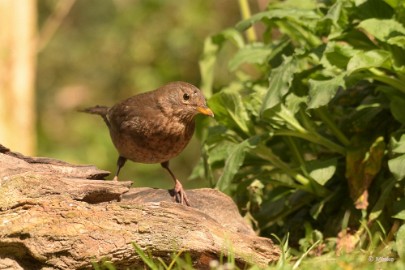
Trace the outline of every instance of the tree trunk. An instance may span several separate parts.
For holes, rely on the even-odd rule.
[[[19,151],[30,154],[34,153],[36,148],[35,125],[35,101],[34,94],[36,55],[36,0],[2,0],[0,3],[0,23],[1,27],[0,36],[0,141]]]
[[[155,259],[159,258],[168,263],[172,260],[171,256],[181,251],[190,255],[196,269],[209,269],[210,260],[233,256],[237,264],[242,267],[248,264],[257,264],[262,267],[278,259],[281,251],[270,239],[258,237],[239,214],[236,206],[229,197],[214,189],[197,189],[188,191],[191,207],[176,204],[167,190],[144,188],[130,188],[131,182],[102,181],[110,172],[99,170],[93,166],[78,166],[47,158],[33,158],[14,153],[0,145],[0,269],[92,269],[92,263],[112,262],[117,269],[135,268],[143,265],[141,258],[133,246],[133,242]]]

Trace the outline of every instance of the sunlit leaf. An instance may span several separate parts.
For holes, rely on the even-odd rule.
[[[328,11],[324,19],[330,20],[335,24],[337,24],[338,21],[341,13],[342,11],[342,1],[336,1],[328,10]]]
[[[311,177],[312,178],[321,185],[325,185],[332,177],[334,174],[336,170],[337,163],[337,159],[329,159],[327,160],[319,160],[311,161],[306,163],[306,168],[308,172]]]
[[[399,180],[403,179],[405,176],[405,154],[404,154],[392,159],[391,158],[388,162],[388,165],[389,169],[396,179]]]
[[[239,31],[243,31],[247,29],[257,22],[265,19],[269,20],[274,19],[288,18],[289,19],[295,19],[298,21],[306,19],[315,20],[319,19],[319,15],[312,10],[297,9],[291,8],[289,9],[274,9],[256,14],[246,20],[240,22],[235,26]]]
[[[388,51],[382,50],[372,50],[368,51],[360,51],[355,54],[350,60],[347,67],[347,72],[352,73],[360,70],[367,69],[375,67],[389,67],[389,64],[391,60],[391,55]]]
[[[397,141],[395,137],[391,137],[391,141],[390,142],[391,146],[391,150],[393,153],[404,154],[405,154],[405,134],[402,134],[399,140],[398,139]]]
[[[350,59],[357,51],[350,44],[344,43],[333,42],[329,42],[326,46],[325,50],[322,57],[321,62],[325,67],[335,66],[341,69],[346,69],[348,63]]]
[[[344,28],[348,25],[349,21],[347,12],[344,7],[348,4],[345,5],[344,1],[336,1],[327,11],[327,15],[321,19],[318,23],[317,28],[320,29],[321,34],[328,35],[329,40],[335,36],[340,34]]]
[[[252,44],[254,45],[249,45],[239,50],[231,60],[230,59],[229,65],[229,69],[232,71],[236,70],[240,65],[244,63],[257,64],[262,64],[266,63],[268,58],[271,54],[272,50],[270,46],[264,46],[261,44]]]
[[[300,43],[302,47],[307,48],[313,48],[318,46],[322,44],[320,37],[314,33],[313,28],[316,28],[316,22],[307,22],[288,20],[281,20],[276,22],[277,25],[281,32],[285,34],[289,37],[296,42]]]
[[[260,141],[260,137],[252,137],[242,142],[235,147],[229,155],[229,156],[226,160],[223,172],[217,183],[216,187],[220,190],[226,193],[229,193],[231,186],[231,182],[243,163],[246,153],[250,149],[254,148]]]
[[[216,35],[207,38],[204,43],[204,48],[202,56],[199,62],[200,69],[200,73],[202,78],[201,83],[201,88],[205,95],[208,99],[212,94],[212,86],[214,78],[214,70],[218,52],[227,41],[234,43],[238,47],[243,47],[244,43],[243,38],[239,32],[233,29],[228,29]]]
[[[281,2],[276,2],[278,1],[271,2],[271,4],[270,8],[276,7],[274,8],[294,9],[311,10],[315,10],[317,7],[317,2],[313,0],[285,0]]]
[[[306,103],[308,98],[306,97],[308,96],[298,96],[293,93],[291,93],[286,97],[285,101],[285,105],[288,110],[294,114],[298,112],[302,106],[300,105]]]
[[[395,45],[402,48],[405,48],[405,36],[398,36],[390,38],[387,41],[388,44]]]
[[[403,1],[401,0],[384,0],[384,2],[391,6],[393,8],[398,8],[399,6]]]
[[[403,224],[399,229],[396,235],[396,247],[397,249],[398,255],[402,260],[405,259],[405,224]]]
[[[262,114],[266,110],[271,108],[280,103],[282,99],[288,92],[292,82],[294,73],[296,70],[296,64],[297,66],[296,60],[291,57],[284,58],[283,64],[276,68],[272,69],[269,78],[269,87],[263,102],[261,110]]]
[[[208,160],[210,164],[214,164],[214,163],[226,160],[226,159],[229,155],[229,153],[233,150],[236,145],[236,143],[231,142],[222,140],[221,143],[216,144],[214,148],[210,150],[210,153],[208,157]]]
[[[218,121],[223,123],[229,128],[237,128],[241,131],[246,135],[249,135],[251,132],[252,124],[239,91],[241,86],[236,84],[233,84],[218,93],[214,94],[208,101],[209,106],[213,111],[217,120]]]
[[[405,98],[400,96],[394,96],[396,97],[392,97],[391,100],[390,105],[391,111],[396,120],[397,120],[403,124],[405,124]]]
[[[328,104],[330,100],[334,97],[337,91],[340,87],[345,88],[345,79],[344,81],[345,73],[337,76],[331,79],[327,80],[320,81],[309,79],[309,95],[308,108],[317,108]]]
[[[394,11],[385,1],[381,0],[355,0],[355,3],[358,9],[360,14],[359,15],[360,18],[377,18],[388,19],[393,17],[394,15]],[[346,2],[348,1],[343,1]]]
[[[363,29],[376,38],[381,41],[383,41],[393,45],[404,47],[404,43],[405,28],[402,24],[395,20],[391,19],[383,19],[371,18],[360,22],[358,27]]]
[[[285,126],[292,130],[303,131],[305,130],[295,116],[293,111],[290,110],[290,109],[283,105],[280,104],[271,109],[266,110],[263,115],[262,115],[264,119],[268,119],[273,123],[278,126]]]
[[[405,221],[405,209],[401,211],[394,215],[393,218],[400,219]]]

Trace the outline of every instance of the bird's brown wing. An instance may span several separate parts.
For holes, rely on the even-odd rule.
[[[121,133],[134,134],[141,132],[146,132],[145,127],[151,124],[146,123],[153,123],[158,120],[160,114],[158,106],[154,96],[148,93],[146,94],[141,94],[127,99],[119,103],[112,107],[109,111],[108,117],[112,128],[116,131]]]

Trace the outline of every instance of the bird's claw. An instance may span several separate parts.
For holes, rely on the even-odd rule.
[[[188,200],[187,196],[181,183],[176,179],[175,185],[173,190],[174,194],[174,198],[175,202],[179,203],[183,205],[190,206],[190,204]]]

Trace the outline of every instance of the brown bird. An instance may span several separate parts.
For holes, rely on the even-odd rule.
[[[119,154],[116,173],[113,180],[117,182],[119,173],[127,159],[140,163],[160,163],[163,168],[167,170],[175,182],[174,191],[174,200],[182,204],[190,205],[182,185],[169,168],[169,160],[180,154],[189,142],[194,132],[195,126],[194,118],[199,113],[213,117],[213,112],[207,107],[205,98],[198,88],[188,83],[182,82],[172,82],[152,91],[133,96],[117,104],[110,108],[105,106],[96,106],[82,110],[82,112],[100,115],[108,126],[112,140]]]

